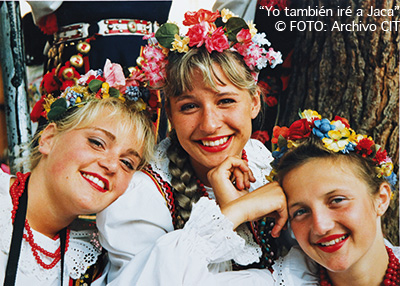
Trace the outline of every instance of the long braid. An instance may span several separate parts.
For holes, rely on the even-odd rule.
[[[201,198],[201,193],[198,187],[192,166],[189,159],[190,157],[187,153],[181,146],[177,138],[175,131],[173,130],[170,134],[171,144],[167,151],[167,155],[170,161],[169,166],[169,170],[172,176],[171,183],[173,190],[173,194],[175,202],[176,216],[175,227],[179,229],[183,228],[190,216],[192,208],[192,204],[197,202]]]

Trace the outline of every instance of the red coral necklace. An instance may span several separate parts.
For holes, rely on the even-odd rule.
[[[400,285],[400,265],[399,260],[394,254],[391,248],[390,248],[386,246],[386,249],[388,253],[389,259],[389,263],[385,275],[383,282],[380,284],[383,286],[396,286]],[[325,268],[320,267],[319,271],[320,281],[320,285],[323,286],[332,286],[332,284]]]
[[[58,234],[54,239],[60,238],[61,246],[54,252],[50,252],[44,249],[35,243],[33,235],[32,230],[29,225],[28,220],[25,218],[24,226],[27,231],[27,234],[23,234],[23,238],[28,242],[30,246],[34,256],[38,264],[45,269],[50,269],[54,268],[57,263],[61,260],[63,260],[63,254],[67,251],[69,244],[70,233],[69,229],[65,229]],[[12,222],[15,229],[16,227],[14,224],[16,217],[17,212],[20,204],[20,199],[24,192],[24,190],[26,194],[27,183],[30,173],[23,174],[21,173],[17,173],[17,177],[10,189],[10,194],[12,199],[13,209],[11,213]],[[50,264],[47,264],[40,258],[39,253],[54,259]],[[65,244],[65,247],[61,247],[62,244]]]

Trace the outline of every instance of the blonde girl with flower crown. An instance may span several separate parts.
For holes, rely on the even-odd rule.
[[[306,111],[303,118],[293,123],[279,140],[279,148],[274,153],[273,171],[271,175],[278,181],[271,184],[281,184],[286,197],[287,208],[278,204],[267,195],[263,187],[222,206],[203,198],[193,208],[192,215],[201,215],[204,208],[213,214],[212,218],[205,214],[201,224],[194,222],[191,217],[183,229],[170,233],[158,240],[146,265],[144,272],[150,285],[277,285],[293,286],[304,285],[327,286],[341,286],[350,285],[363,286],[400,285],[400,247],[394,246],[383,237],[381,219],[388,207],[397,179],[393,171],[393,165],[386,152],[369,137],[357,134],[349,126],[347,120],[337,117],[333,120],[323,119],[315,112]],[[281,211],[281,207],[287,211],[291,228],[300,246],[294,246],[285,257],[279,258],[273,266],[273,273],[267,270],[253,269],[215,273],[211,270],[213,261],[223,261],[233,253],[241,250],[241,243],[235,239],[235,235],[223,235],[227,229],[233,229],[244,221],[261,217],[273,211]],[[209,178],[216,192],[218,188],[233,190],[233,183],[222,175],[231,166],[222,164],[210,172]],[[153,276],[150,271],[159,261],[163,261],[166,267]],[[186,244],[189,237],[197,242],[196,247]],[[169,277],[168,273],[173,273],[173,278]],[[173,280],[173,284],[164,283]]]
[[[250,139],[253,120],[260,111],[260,94],[256,80],[258,70],[269,65],[274,66],[280,62],[280,54],[262,47],[268,43],[264,35],[254,34],[254,27],[248,26],[241,18],[222,19],[219,12],[199,11],[186,13],[184,24],[189,27],[187,35],[179,35],[179,28],[173,23],[164,24],[143,50],[142,69],[154,86],[160,81],[166,95],[166,109],[172,128],[169,138],[159,143],[154,158],[144,170],[134,175],[132,183],[126,193],[97,217],[101,243],[108,252],[111,263],[107,281],[113,285],[154,285],[147,277],[150,272],[156,275],[164,270],[165,266],[162,260],[144,273],[146,262],[151,255],[155,242],[174,230],[182,229],[189,220],[201,225],[205,217],[214,217],[199,199],[205,197],[223,205],[266,184],[266,176],[270,171],[271,154],[261,142]],[[217,273],[255,263],[260,267],[270,267],[277,255],[276,239],[286,219],[278,217],[275,228],[271,220],[238,225],[236,229],[237,235],[227,228],[225,235],[233,236],[242,244],[242,249],[219,261],[213,261],[212,272]],[[222,164],[232,166],[223,174],[226,179],[234,181],[234,192],[216,192],[208,177],[209,171]],[[278,205],[284,205],[283,193],[277,184],[262,187]],[[188,247],[198,248],[199,241],[189,233],[186,242]],[[164,285],[175,285],[173,272]],[[192,212],[194,204],[202,210],[196,214]],[[179,268],[180,260],[172,263]]]
[[[18,172],[15,176],[0,172],[0,202],[1,206],[0,235],[0,281],[8,286],[15,285],[52,285],[75,285],[72,280],[79,280],[88,268],[96,263],[102,251],[97,239],[97,233],[93,227],[82,229],[82,224],[72,224],[79,215],[90,215],[102,210],[118,198],[126,189],[134,173],[142,167],[152,154],[154,138],[152,124],[145,115],[116,98],[82,100],[78,106],[74,105],[63,109],[59,103],[65,100],[63,96],[49,109],[48,118],[53,118],[37,137],[37,146],[32,150],[31,172],[24,174]]]

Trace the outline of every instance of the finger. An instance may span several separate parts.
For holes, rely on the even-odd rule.
[[[235,181],[235,185],[238,190],[242,190],[245,189],[245,181],[244,183],[245,177],[245,173],[241,171],[242,170],[238,168],[234,168],[232,172]]]
[[[249,189],[250,187],[250,179],[249,181],[250,177],[249,179],[250,175],[250,172],[246,172],[242,175],[244,175],[244,184],[246,189]]]
[[[276,238],[280,236],[281,231],[285,226],[287,222],[288,218],[287,212],[285,211],[283,212],[277,213],[277,217],[275,221],[275,224],[272,230],[271,235]]]

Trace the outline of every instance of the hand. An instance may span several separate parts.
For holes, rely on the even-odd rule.
[[[272,182],[261,187],[256,190],[238,198],[236,200],[232,201],[224,206],[221,206],[221,210],[224,215],[233,222],[235,228],[244,222],[257,220],[266,216],[275,217],[275,225],[272,230],[271,235],[274,237],[279,237],[280,232],[287,222],[288,216],[286,198],[282,189],[278,182]]]
[[[231,156],[226,159],[218,166],[209,171],[207,175],[207,178],[211,185],[213,189],[217,201],[220,206],[223,206],[232,201],[248,193],[248,189],[250,188],[250,183],[256,181],[246,161],[242,159],[237,156]]]

